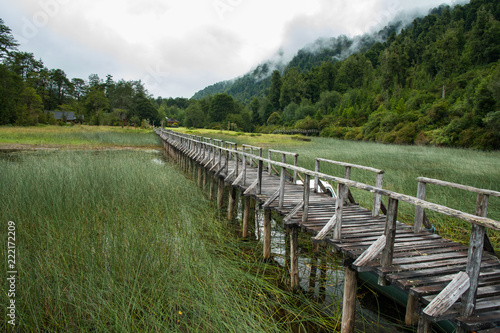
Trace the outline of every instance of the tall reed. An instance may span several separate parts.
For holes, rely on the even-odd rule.
[[[260,332],[288,331],[310,322],[332,329],[338,322],[310,314],[316,312],[314,303],[306,311],[295,306],[297,298],[281,290],[268,278],[275,268],[259,262],[244,261],[245,253],[232,238],[226,224],[216,218],[217,214],[199,190],[176,169],[152,162],[156,156],[146,152],[82,152],[60,151],[11,153],[0,158],[0,200],[2,207],[0,212],[2,248],[0,258],[6,262],[7,221],[15,221],[18,279],[16,298],[18,331],[176,332]],[[2,283],[1,304],[7,304],[6,284]],[[285,307],[287,316],[275,315]],[[2,321],[2,330],[10,329],[7,322]]]

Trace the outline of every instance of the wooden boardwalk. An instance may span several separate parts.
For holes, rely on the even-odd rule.
[[[500,196],[499,192],[473,189],[478,192],[478,204],[476,215],[470,215],[424,201],[426,184],[435,181],[422,178],[419,185],[419,196],[415,198],[383,190],[380,182],[376,187],[354,182],[349,179],[351,165],[347,164],[345,178],[341,178],[320,174],[318,164],[315,171],[300,169],[295,164],[286,164],[286,152],[279,152],[282,156],[281,162],[263,158],[257,147],[251,147],[251,154],[245,148],[238,150],[235,144],[219,142],[204,138],[186,136],[163,130],[157,130],[169,155],[187,169],[197,168],[199,183],[206,180],[207,175],[211,175],[211,182],[218,181],[218,201],[222,201],[225,185],[231,185],[229,211],[234,203],[234,190],[239,189],[246,197],[255,199],[265,209],[264,236],[264,256],[269,256],[270,236],[270,211],[274,210],[283,216],[283,227],[291,229],[291,267],[292,287],[298,286],[297,235],[298,229],[311,234],[313,242],[321,242],[344,254],[346,274],[342,332],[353,332],[356,279],[356,272],[371,272],[379,277],[379,284],[384,285],[390,284],[408,293],[406,321],[408,325],[418,325],[418,332],[431,332],[432,321],[449,320],[456,324],[459,332],[500,332],[500,262],[497,257],[482,250],[485,228],[500,230],[500,222],[486,218],[488,196]],[[472,222],[471,243],[469,247],[444,239],[437,235],[423,230],[421,225],[425,216],[423,207]],[[348,198],[347,186],[361,188],[375,194],[374,209],[369,210],[351,202]],[[416,227],[396,221],[398,200],[416,204]],[[334,198],[319,191],[313,177],[321,178],[339,184],[338,198]],[[390,198],[386,214],[379,214],[381,195]],[[296,182],[298,176],[303,182]]]

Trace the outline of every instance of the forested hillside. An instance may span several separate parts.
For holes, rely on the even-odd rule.
[[[321,130],[321,135],[356,140],[373,140],[382,142],[409,144],[416,143],[491,149],[500,149],[500,3],[493,0],[473,0],[468,4],[434,9],[425,17],[417,19],[399,31],[397,26],[389,27],[375,36],[368,36],[352,40],[342,37],[316,43],[311,47],[301,50],[289,64],[270,70],[269,64],[260,65],[255,71],[232,82],[224,82],[210,87],[194,96],[203,99],[186,110],[186,125],[191,126],[224,126],[229,121],[241,129],[267,131],[285,127]],[[214,121],[209,109],[215,98],[220,99],[220,93],[234,97],[237,107],[227,113],[226,118]],[[242,118],[251,119],[252,125],[242,122]],[[204,112],[193,112],[196,107]],[[216,97],[205,97],[214,93]]]
[[[56,123],[53,113],[45,111],[56,111],[73,112],[81,123],[96,125],[122,125],[133,124],[138,125],[155,122],[159,124],[161,119],[165,118],[167,109],[186,108],[187,99],[165,100],[160,98],[154,99],[147,91],[141,81],[114,81],[112,76],[108,75],[104,81],[96,74],[90,74],[87,79],[79,78],[68,78],[63,69],[50,69],[45,67],[41,59],[37,59],[33,53],[23,52],[18,51],[18,43],[13,37],[10,29],[0,18],[0,125],[12,124],[19,125],[52,124]]]
[[[261,64],[251,72],[235,80],[215,84],[199,92],[190,100],[183,98],[152,98],[140,81],[114,81],[110,74],[103,80],[93,73],[86,79],[77,78],[69,79],[62,69],[48,69],[32,53],[20,52],[9,28],[0,20],[0,124],[33,125],[39,123],[55,123],[46,110],[73,111],[83,123],[116,125],[160,122],[164,117],[176,118],[184,126],[268,132],[283,128],[318,129],[322,136],[405,144],[426,144],[500,150],[500,2],[493,0],[473,0],[467,5],[445,6],[431,10],[427,16],[415,19],[410,25],[392,24],[376,34],[351,39],[343,36],[315,41],[304,48],[287,64],[275,59]]]

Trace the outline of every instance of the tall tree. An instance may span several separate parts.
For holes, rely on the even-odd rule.
[[[233,98],[227,94],[223,93],[224,94],[218,94],[214,96],[212,101],[210,105],[210,109],[209,114],[212,121],[217,122],[221,122],[225,121],[228,114],[235,113],[236,108],[235,107],[235,103]]]
[[[17,49],[18,44],[11,33],[11,29],[5,25],[3,19],[0,18],[0,60],[2,60],[6,58],[10,53],[12,51]]]
[[[66,91],[70,90],[70,85],[71,83],[66,76],[65,72],[60,69],[50,70],[50,77],[54,84],[56,101],[57,105],[60,105],[64,103],[64,99]]]
[[[31,74],[32,77],[34,73],[39,72],[43,67],[43,61],[35,59],[33,53],[21,52],[12,52],[10,57],[8,58],[6,62],[9,68],[14,72],[21,76],[26,82]]]
[[[305,93],[305,84],[303,76],[299,71],[298,68],[294,67],[289,70],[284,77],[281,91],[280,100],[281,107],[284,108],[289,104],[293,102],[293,103],[300,104],[303,97]]]
[[[280,99],[282,83],[281,75],[279,71],[278,70],[274,70],[272,74],[271,81],[271,86],[269,92],[268,97],[271,103],[275,110],[279,110],[281,109],[280,104]]]

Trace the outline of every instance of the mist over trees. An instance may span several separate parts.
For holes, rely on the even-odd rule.
[[[41,59],[36,59],[33,53],[18,52],[18,44],[14,39],[9,29],[0,18],[0,125],[12,124],[19,125],[56,124],[53,114],[45,111],[61,111],[74,113],[79,122],[94,125],[127,125],[131,123],[138,125],[143,121],[159,124],[162,115],[157,101],[150,96],[141,81],[114,81],[110,74],[104,80],[96,74],[90,74],[87,79],[77,78],[70,79],[62,69],[49,69],[45,67]]]
[[[17,42],[0,19],[0,124],[34,125],[55,122],[44,110],[73,111],[81,122],[97,125],[101,124],[114,125],[139,124],[145,120],[158,125],[165,117],[174,118],[183,126],[201,128],[227,129],[251,132],[270,132],[283,129],[316,129],[321,136],[402,144],[425,144],[483,149],[500,149],[500,2],[493,0],[472,0],[469,4],[434,8],[427,16],[417,19],[405,26],[400,22],[389,25],[376,34],[350,38],[344,36],[318,40],[300,51],[287,63],[271,60],[257,66],[254,70],[235,80],[217,83],[198,92],[191,98],[153,98],[140,81],[116,81],[109,75],[104,79],[93,73],[87,79],[77,78],[69,79],[62,69],[48,69],[33,54],[17,51]]]
[[[473,0],[467,5],[444,6],[431,10],[426,17],[416,19],[405,28],[399,23],[387,27],[377,34],[353,39],[341,37],[317,41],[308,48],[303,49],[286,65],[272,67],[270,63],[264,63],[251,72],[231,82],[218,83],[195,94],[194,98],[202,100],[210,95],[225,93],[244,104],[251,114],[252,124],[256,131],[269,132],[283,128],[318,129],[321,136],[405,144],[427,144],[500,150],[500,3],[492,0]]]

